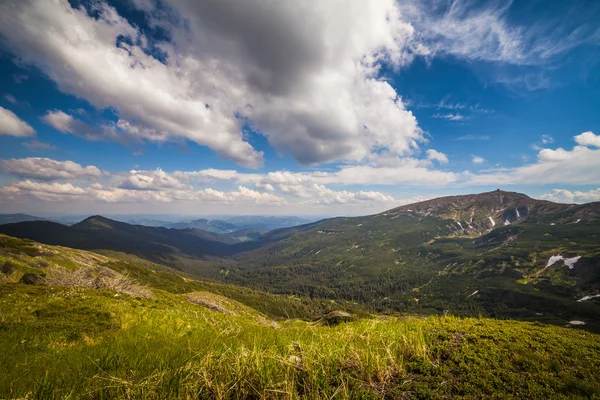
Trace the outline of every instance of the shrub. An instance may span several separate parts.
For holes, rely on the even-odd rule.
[[[0,267],[0,272],[4,274],[5,275],[10,275],[15,271],[14,264],[11,260],[8,260],[3,263],[2,267]]]
[[[153,293],[148,287],[140,285],[134,280],[126,276],[107,268],[99,268],[95,269],[89,268],[83,268],[72,270],[60,267],[50,269],[43,282],[44,285],[49,286],[78,287],[94,288],[98,289],[102,288],[137,297],[149,298],[153,298]]]

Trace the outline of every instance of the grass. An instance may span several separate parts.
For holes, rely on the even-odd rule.
[[[240,399],[411,398],[422,399],[449,398],[477,399],[482,398],[600,398],[600,336],[580,329],[551,326],[534,322],[503,321],[486,318],[379,316],[341,307],[341,303],[312,300],[294,296],[280,296],[225,284],[198,280],[160,265],[117,253],[97,254],[0,236],[0,259],[3,281],[0,285],[0,365],[10,368],[0,368],[0,398],[57,399]],[[42,286],[18,283],[26,273],[42,277]],[[116,276],[121,286],[95,283]],[[309,320],[283,317],[287,309]]]
[[[600,393],[600,336],[583,331],[522,322],[450,317],[364,319],[331,327],[295,320],[282,321],[277,326],[262,324],[259,312],[227,314],[185,301],[185,296],[158,291],[154,299],[137,298],[103,290],[42,287],[11,284],[0,287],[0,364],[13,366],[0,370],[0,398],[291,398],[544,398],[592,398]]]

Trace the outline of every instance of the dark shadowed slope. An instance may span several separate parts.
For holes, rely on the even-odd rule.
[[[31,215],[17,213],[19,214],[0,214],[0,225],[5,224],[22,222],[29,221],[45,221],[47,219]]]

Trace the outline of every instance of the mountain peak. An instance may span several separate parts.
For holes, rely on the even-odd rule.
[[[387,211],[381,214],[395,219],[400,214],[411,214],[421,216],[430,216],[455,221],[457,234],[482,234],[500,226],[523,222],[531,216],[549,212],[553,213],[570,209],[572,205],[552,203],[548,201],[533,199],[523,193],[505,191],[498,189],[493,191],[475,194],[448,196],[402,206]]]
[[[73,225],[75,227],[99,228],[104,228],[113,229],[116,224],[119,224],[119,222],[100,215],[93,215],[83,220],[78,223]]]

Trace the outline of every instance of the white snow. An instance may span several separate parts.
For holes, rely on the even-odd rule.
[[[362,224],[355,225],[358,227],[362,226],[364,224],[360,223]]]
[[[576,301],[581,302],[589,300],[600,297],[600,294],[596,295],[589,295],[585,296],[578,300]]]
[[[406,210],[409,212],[413,212],[414,211],[410,209]]]
[[[549,267],[556,263],[558,261],[563,260],[563,257],[559,255],[555,256],[551,256],[547,263],[546,267]]]
[[[504,221],[504,225],[507,226],[505,225],[510,225],[510,221],[508,219]]]
[[[549,224],[552,226],[553,226],[556,224],[554,223]]]
[[[455,222],[460,226],[460,227],[463,231],[464,229],[460,222],[458,221]]]
[[[471,294],[468,296],[467,295],[467,299],[476,294],[480,291],[478,290],[475,291]]]
[[[493,227],[495,227],[495,224],[496,226],[494,219],[493,221],[492,217],[488,217],[490,221],[491,222]]]
[[[574,264],[582,257],[580,256],[576,256],[576,257],[565,259],[563,260],[565,265],[570,269],[572,269],[574,268]]]
[[[571,325],[585,325],[585,322],[583,321],[576,320],[572,320],[568,322]]]
[[[317,255],[322,251],[320,250],[316,252],[315,255]]]
[[[579,223],[581,220],[582,219],[578,219],[575,223]]]
[[[516,214],[517,218],[520,218],[520,214],[518,208],[516,210]]]
[[[582,256],[578,256],[570,258],[564,258],[564,257],[560,255],[555,255],[557,256],[551,256],[547,263],[546,268],[551,266],[557,262],[561,260],[563,260],[565,266],[566,266],[570,269],[574,269],[574,265],[581,257]]]

